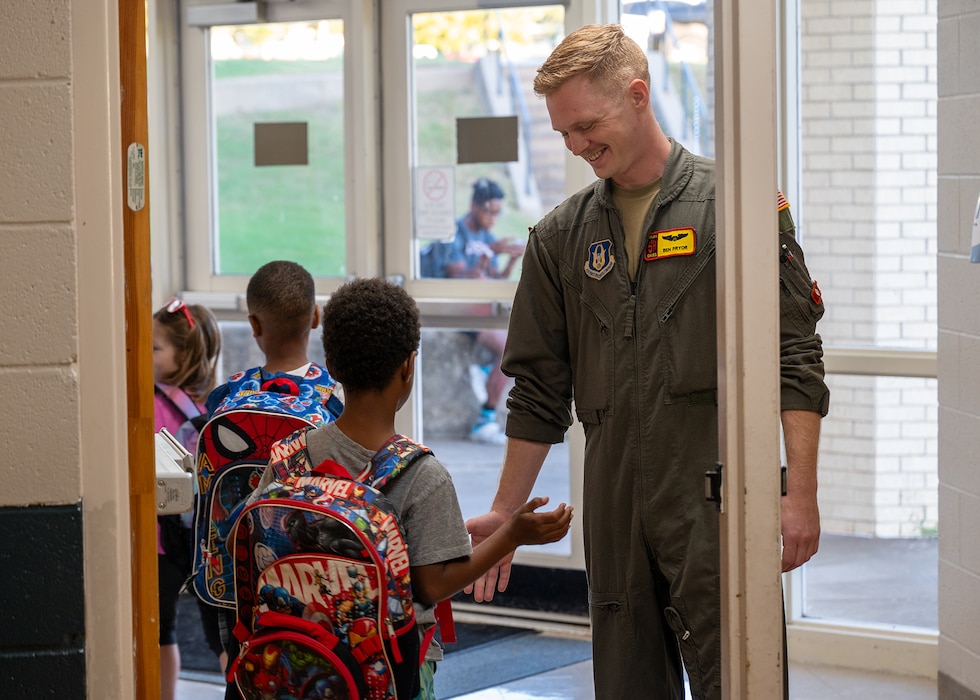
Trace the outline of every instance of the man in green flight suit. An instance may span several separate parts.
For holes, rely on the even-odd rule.
[[[651,109],[646,54],[616,25],[587,25],[567,36],[538,70],[533,89],[545,97],[552,124],[572,153],[587,160],[600,180],[568,198],[531,230],[501,369],[516,380],[508,399],[507,446],[498,490],[489,512],[466,523],[476,542],[491,533],[525,501],[552,444],[562,441],[571,421],[571,399],[586,435],[583,522],[593,638],[596,697],[602,700],[630,699],[681,700],[684,696],[682,662],[695,699],[721,698],[720,575],[717,511],[704,498],[703,474],[718,458],[715,251],[715,170],[713,161],[692,154],[664,134]],[[781,413],[787,460],[787,493],[782,499],[783,571],[803,565],[817,550],[820,530],[816,493],[816,462],[820,420],[830,407],[816,323],[824,312],[818,288],[807,273],[786,201],[778,195],[779,233],[773,236],[772,255],[779,256]],[[476,601],[488,600],[509,581],[509,559],[474,587]]]

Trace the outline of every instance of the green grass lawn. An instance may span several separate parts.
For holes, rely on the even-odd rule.
[[[345,190],[342,112],[339,108],[335,113],[271,112],[221,117],[218,122],[218,206],[219,238],[218,269],[221,274],[250,275],[265,262],[275,259],[286,259],[300,262],[315,276],[342,276],[346,274],[345,253]],[[260,122],[308,121],[309,164],[305,166],[254,166],[253,123]]]
[[[226,78],[269,75],[290,75],[341,71],[343,67],[342,58],[313,61],[311,60],[273,61],[257,59],[227,59],[214,62],[214,78],[218,80]]]
[[[218,180],[216,268],[219,274],[249,276],[260,266],[273,258],[298,261],[317,277],[341,277],[346,275],[345,175],[343,105],[338,102],[311,109],[272,109],[224,114],[217,117],[217,176]],[[454,165],[456,161],[455,119],[459,116],[483,115],[484,109],[475,89],[431,89],[421,77],[417,129],[418,163],[422,165]],[[254,166],[254,122],[307,122],[309,164],[305,166]],[[518,211],[504,163],[456,165],[456,194],[457,216],[468,211],[471,182],[483,175],[496,179],[506,191],[504,212],[496,224],[496,235],[526,237],[528,223]],[[234,78],[252,75],[297,74],[340,69],[341,61],[228,61],[215,63],[216,78]]]

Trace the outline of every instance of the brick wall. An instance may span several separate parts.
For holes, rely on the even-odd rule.
[[[799,221],[809,268],[823,289],[828,311],[819,329],[827,344],[932,349],[936,347],[936,0],[809,0],[801,5],[802,198]],[[826,530],[880,536],[910,536],[933,533],[937,525],[935,384],[933,380],[832,376],[832,414],[824,421],[821,445],[821,510]]]

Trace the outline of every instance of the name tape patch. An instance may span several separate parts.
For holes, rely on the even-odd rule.
[[[675,229],[651,232],[648,235],[648,239],[643,260],[650,261],[677,256],[693,255],[696,251],[696,234],[694,228]]]

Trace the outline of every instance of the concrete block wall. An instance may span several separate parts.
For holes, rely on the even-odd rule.
[[[122,228],[122,182],[116,1],[38,0],[0,2],[0,231],[0,474],[8,485],[0,496],[0,575],[11,594],[0,599],[0,672],[4,697],[135,698],[130,543]]]
[[[78,401],[75,251],[72,160],[71,61],[67,13],[59,12],[64,3],[50,0],[33,5],[5,4],[0,14],[0,163],[0,278],[0,371],[3,375],[0,392],[0,447],[7,458],[17,453],[29,425],[50,425],[53,439],[42,444],[26,444],[25,463],[62,463],[78,460]],[[27,502],[68,504],[79,499],[79,474],[66,472],[65,477],[3,490],[0,506]],[[22,399],[29,395],[47,398],[28,402]],[[43,24],[36,17],[43,12],[50,16]],[[25,494],[23,488],[38,490]]]
[[[935,349],[936,297],[936,0],[810,0],[800,5],[801,36],[802,198],[798,219],[808,265],[823,290],[828,310],[819,329],[827,344]],[[832,413],[823,423],[821,445],[821,512],[826,530],[877,536],[915,536],[934,532],[937,524],[936,471],[936,421],[934,381],[869,377],[832,377]]]
[[[81,507],[79,370],[73,166],[70,18],[66,2],[42,0],[36,3],[4,3],[0,10],[0,163],[0,316],[0,471],[9,485],[0,496],[0,530],[4,587],[13,594],[0,599],[0,671],[6,696],[37,697],[49,693],[70,697],[86,696],[83,545]],[[44,425],[44,439],[36,439],[38,427]],[[50,571],[51,560],[60,562],[58,571]]]
[[[980,546],[975,535],[980,529],[980,470],[977,463],[980,446],[980,266],[969,262],[972,222],[980,191],[980,130],[976,129],[980,105],[980,4],[973,0],[940,0],[938,17],[938,95],[939,155],[938,184],[939,208],[938,267],[941,310],[938,321],[939,385],[939,488],[941,525],[939,536],[939,698],[980,699],[980,627],[976,623],[976,611],[980,610]]]

